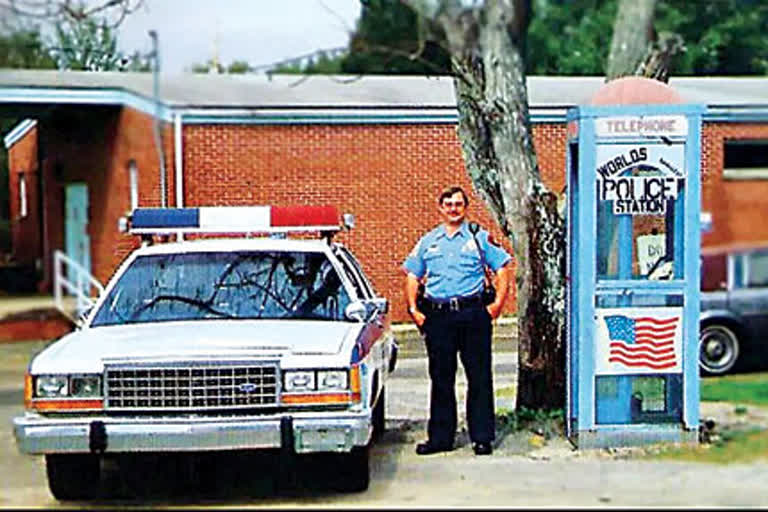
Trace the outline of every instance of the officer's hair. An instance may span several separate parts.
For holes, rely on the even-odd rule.
[[[469,206],[469,202],[468,197],[463,189],[459,186],[452,186],[450,187],[446,187],[441,193],[438,200],[438,204],[441,205],[444,200],[449,198],[457,193],[461,193],[465,204],[465,208]]]

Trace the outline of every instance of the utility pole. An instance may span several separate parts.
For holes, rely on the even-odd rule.
[[[159,78],[160,66],[158,36],[156,30],[150,30],[148,33],[152,41],[152,51],[150,55],[153,59],[153,92],[155,105],[154,134],[155,142],[158,155],[160,172],[160,181],[161,207],[166,208],[166,187],[166,171],[161,129],[161,104],[159,94]]]

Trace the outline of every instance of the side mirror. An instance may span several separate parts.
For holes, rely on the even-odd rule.
[[[372,300],[373,303],[380,313],[385,314],[388,312],[389,308],[388,300],[383,297],[377,297]]]
[[[367,320],[368,314],[368,309],[363,301],[356,300],[351,302],[345,309],[345,317],[350,320],[358,322],[363,322]]]

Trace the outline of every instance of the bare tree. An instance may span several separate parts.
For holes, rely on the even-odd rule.
[[[562,407],[565,395],[564,362],[564,220],[557,207],[557,196],[542,181],[535,154],[529,117],[523,52],[530,12],[530,0],[402,0],[423,17],[423,28],[437,27],[441,30],[429,30],[428,37],[439,37],[451,56],[459,117],[458,131],[466,166],[475,188],[483,197],[505,234],[511,239],[517,264],[517,289],[519,344],[518,407],[539,408]]]
[[[425,36],[438,40],[450,52],[459,116],[458,131],[466,166],[475,188],[483,197],[505,234],[511,239],[517,261],[519,364],[517,406],[537,409],[562,407],[565,395],[565,303],[565,231],[564,220],[557,207],[557,195],[543,184],[535,155],[529,118],[524,60],[525,39],[531,11],[530,0],[402,0],[420,15]],[[680,36],[665,34],[657,40],[653,27],[655,0],[620,0],[607,69],[607,79],[638,74],[667,81],[670,57],[683,48]]]
[[[6,21],[13,19],[27,19],[39,22],[49,22],[60,20],[81,21],[87,18],[98,18],[106,22],[111,29],[120,25],[127,16],[142,7],[144,0],[88,0],[0,0],[0,18]]]

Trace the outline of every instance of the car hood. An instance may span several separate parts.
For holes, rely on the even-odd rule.
[[[330,355],[339,353],[345,341],[356,335],[362,324],[346,322],[300,320],[209,320],[203,321],[138,324],[88,328],[70,333],[41,352],[33,361],[30,370],[34,374],[63,371],[70,373],[85,372],[101,372],[104,363],[124,361],[156,361],[190,359],[217,359],[245,357],[279,358],[287,355],[304,354]]]

